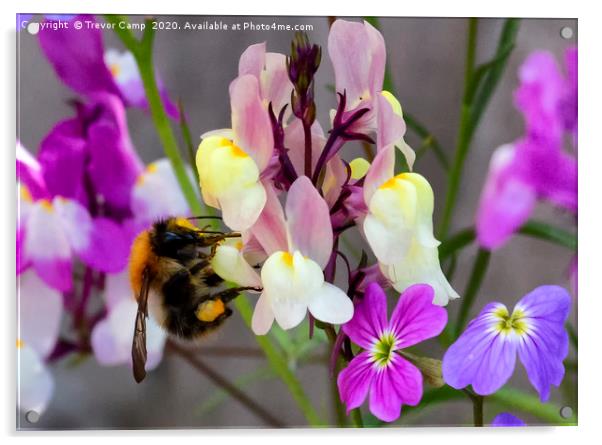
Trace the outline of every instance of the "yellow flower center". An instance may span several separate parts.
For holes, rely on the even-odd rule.
[[[517,335],[522,335],[526,333],[528,329],[528,325],[525,313],[520,309],[516,308],[511,315],[510,315],[505,307],[501,307],[494,312],[494,315],[499,319],[496,323],[496,329],[501,333],[507,335],[514,331]]]

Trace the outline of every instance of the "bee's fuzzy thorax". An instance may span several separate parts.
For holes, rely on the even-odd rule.
[[[157,260],[151,246],[150,235],[148,231],[143,231],[135,239],[132,245],[130,256],[129,271],[131,285],[137,299],[142,286],[143,274],[145,268]]]

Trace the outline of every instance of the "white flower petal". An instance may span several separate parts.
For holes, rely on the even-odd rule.
[[[347,322],[353,317],[354,307],[351,300],[341,289],[330,283],[324,282],[321,288],[313,296],[308,306],[310,313],[317,319],[328,323],[341,324]]]
[[[180,187],[170,162],[168,159],[161,159],[148,165],[146,169],[138,178],[132,190],[131,201],[132,211],[137,221],[144,223],[148,223],[153,222],[157,219],[168,216],[184,216],[190,214],[189,207]],[[190,178],[192,179],[192,172],[188,171]]]
[[[255,270],[248,264],[239,248],[233,245],[223,244],[218,247],[215,255],[211,263],[214,271],[223,279],[237,284],[241,286],[248,286],[261,287],[261,279]]]
[[[257,335],[265,335],[270,329],[274,321],[274,314],[271,308],[271,303],[268,295],[264,291],[260,296],[256,304],[252,319],[252,330]]]
[[[384,275],[392,282],[393,286],[397,291],[402,292],[412,285],[421,283],[428,284],[434,288],[434,298],[433,303],[441,306],[445,306],[449,300],[459,298],[457,292],[452,288],[441,269],[439,261],[437,248],[426,248],[415,242],[410,249],[407,256],[402,261],[390,266],[381,265],[381,269]]]
[[[291,255],[289,252],[276,252],[269,257],[264,264],[261,273],[262,282],[264,287],[264,292],[268,294],[274,316],[279,325],[284,329],[289,329],[299,324],[305,316],[308,304],[312,297],[321,287],[324,281],[323,272],[316,262],[302,256],[298,251]]]
[[[17,378],[17,406],[22,412],[35,411],[39,414],[43,413],[47,407],[54,391],[54,381],[51,374],[45,365],[42,359],[33,348],[24,343],[18,345],[18,354],[17,361],[18,365]]]
[[[61,294],[54,289],[49,287],[31,270],[19,276],[19,338],[32,348],[42,357],[47,357],[52,351],[58,338],[63,308],[63,299]]]
[[[253,158],[230,140],[215,136],[203,140],[198,148],[196,159],[202,193],[205,203],[211,206],[222,209],[225,224],[234,230],[247,230],[255,223],[266,202],[266,192],[259,179],[260,171]]]

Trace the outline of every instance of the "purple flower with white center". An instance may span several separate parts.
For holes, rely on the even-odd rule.
[[[543,402],[549,399],[551,385],[559,386],[564,376],[563,361],[568,353],[568,335],[564,326],[569,313],[571,300],[567,291],[560,286],[539,286],[521,299],[516,305],[511,314],[503,303],[494,302],[487,304],[476,319],[471,321],[456,342],[450,346],[443,359],[442,369],[445,382],[458,390],[471,384],[476,394],[487,395],[495,393],[509,380],[514,371],[517,353],[527,372],[528,377]]]
[[[86,265],[104,272],[116,272],[122,270],[127,263],[128,241],[120,225],[109,219],[103,217],[93,218],[85,207],[76,200],[57,195],[50,192],[44,179],[46,171],[34,157],[22,146],[17,145],[17,179],[21,181],[17,230],[17,272],[21,273],[31,266],[47,285],[61,291],[66,291],[72,289],[72,263],[75,256],[79,257]]]
[[[378,284],[372,283],[367,287],[364,298],[356,305],[353,318],[343,326],[344,333],[355,343],[364,349],[349,364],[339,375],[337,381],[341,399],[346,406],[348,412],[358,407],[369,397],[369,407],[372,414],[384,421],[390,422],[398,419],[403,404],[414,406],[421,401],[423,379],[420,370],[401,355],[398,351],[440,334],[448,320],[445,309],[432,304],[434,296],[433,289],[427,285],[414,285],[402,293],[390,319],[387,321],[387,301],[385,293]]]
[[[493,420],[490,426],[497,427],[519,427],[526,426],[525,422],[521,419],[517,417],[510,413],[502,412],[497,415]]]
[[[498,148],[491,159],[489,175],[484,188],[476,218],[477,237],[480,244],[489,249],[499,248],[526,222],[538,200],[546,200],[573,213],[577,212],[577,161],[576,157],[577,131],[577,51],[575,47],[566,52],[567,76],[563,77],[552,55],[544,52],[537,52],[531,55],[520,68],[519,75],[521,83],[515,95],[517,107],[522,111],[525,120],[526,132],[522,139]],[[570,153],[564,149],[566,133],[572,137],[574,153]]]
[[[73,25],[66,28],[42,30],[39,34],[39,40],[42,50],[59,77],[64,83],[78,93],[88,97],[97,93],[108,93],[118,96],[126,105],[149,110],[149,105],[144,93],[143,83],[132,55],[126,52],[122,54],[112,50],[105,51],[101,29],[90,25],[78,30]],[[159,81],[159,91],[167,114],[174,119],[179,119],[179,113],[178,109],[169,98],[168,94],[163,84]],[[95,17],[87,15],[79,15],[67,19],[96,23]],[[47,20],[51,21],[55,19],[47,16]]]

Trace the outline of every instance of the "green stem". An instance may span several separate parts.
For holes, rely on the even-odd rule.
[[[460,123],[456,146],[456,150],[451,169],[448,176],[447,192],[441,225],[439,231],[439,238],[442,239],[446,237],[450,226],[456,201],[464,165],[465,160],[469,150],[470,144],[470,125],[471,113],[469,100],[474,69],[474,63],[476,50],[477,36],[477,18],[469,18],[464,83],[464,94],[461,107],[460,116]]]
[[[107,15],[106,20],[115,25],[115,32],[129,51],[133,54],[137,64],[150,108],[153,121],[166,155],[170,161],[181,189],[193,214],[199,215],[202,209],[197,195],[188,175],[179,151],[177,142],[164,108],[157,85],[154,72],[152,46],[154,38],[154,31],[148,22],[141,41],[137,40],[129,29],[120,29],[119,22],[127,20],[123,16]]]
[[[421,137],[424,145],[424,150],[417,151],[417,159],[419,159],[424,153],[427,148],[431,148],[444,171],[449,171],[449,161],[438,141],[430,132],[427,128],[423,125],[412,115],[404,111],[404,120],[408,128]]]
[[[312,405],[299,381],[287,365],[286,361],[282,357],[272,343],[269,337],[265,336],[255,336],[256,341],[264,352],[272,368],[288,388],[295,401],[311,426],[322,426],[323,424],[317,412]],[[235,299],[235,305],[247,326],[251,327],[252,314],[253,310],[246,296],[242,294]]]
[[[182,134],[182,138],[186,147],[190,165],[192,166],[197,183],[199,186],[199,193],[200,191],[200,182],[198,170],[196,163],[196,158],[194,150],[194,146],[190,130],[185,114],[182,102],[179,100],[178,105],[180,116],[180,129]]]
[[[567,419],[560,417],[560,409],[555,405],[548,403],[541,403],[538,397],[528,394],[522,392],[513,388],[505,387],[488,397],[490,401],[499,405],[505,409],[519,411],[530,414],[554,425],[577,425],[577,419],[575,415]]]
[[[469,389],[465,388],[466,389],[461,390],[468,396],[471,401],[473,405],[473,421],[475,427],[481,427],[484,425],[483,418],[483,411],[484,397],[475,393]]]
[[[569,337],[570,341],[573,346],[575,350],[578,350],[578,335],[576,330],[571,323],[566,323],[566,327]]]
[[[439,247],[439,257],[440,261],[445,259],[451,255],[462,249],[473,242],[476,236],[474,228],[471,227],[461,230],[444,241]]]
[[[479,249],[473,267],[466,290],[463,296],[456,323],[455,330],[455,337],[457,338],[462,331],[465,325],[471,308],[476,298],[479,289],[481,285],[487,269],[491,254],[489,250]]]
[[[364,427],[363,420],[360,408],[357,408],[352,410],[351,415],[353,421],[356,428],[362,428]]]

